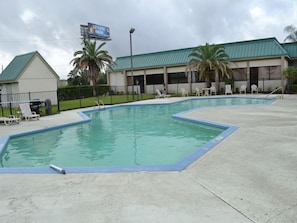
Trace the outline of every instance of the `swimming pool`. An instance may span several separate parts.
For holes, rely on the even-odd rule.
[[[129,105],[114,106],[104,110],[91,110],[83,113],[89,117],[91,121],[83,124],[57,128],[47,131],[40,131],[19,136],[11,136],[4,148],[0,158],[2,169],[13,171],[34,169],[36,172],[48,170],[49,164],[54,164],[66,168],[68,172],[103,172],[149,170],[178,170],[183,169],[233,132],[236,127],[188,119],[183,116],[184,112],[189,110],[203,107],[214,106],[257,104],[268,104],[270,100],[263,99],[241,98],[231,97],[229,98],[193,99],[169,104]]]

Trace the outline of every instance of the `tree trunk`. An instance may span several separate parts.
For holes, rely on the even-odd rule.
[[[193,76],[192,70],[189,75],[186,77],[188,77],[189,89],[190,89],[189,92],[192,93],[192,74]]]
[[[90,72],[91,78],[90,78],[92,81],[93,91],[93,95],[95,98],[96,94],[96,77],[95,72],[96,70],[91,64],[90,68]]]
[[[215,87],[218,94],[220,92],[219,85],[219,73],[217,69],[215,71]]]
[[[96,81],[93,77],[92,83],[93,81],[93,95],[95,98],[96,94]]]
[[[210,88],[211,87],[210,78],[208,74],[205,78],[205,86],[206,88]]]

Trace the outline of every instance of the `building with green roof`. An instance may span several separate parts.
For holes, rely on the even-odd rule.
[[[1,96],[1,100],[2,106],[12,101],[25,101],[33,99],[41,99],[39,100],[51,99],[53,103],[57,102],[57,86],[59,77],[56,73],[40,54],[38,51],[32,52],[16,56],[3,71],[0,75]],[[24,97],[21,95],[26,95]]]
[[[114,91],[119,92],[132,92],[132,86],[135,93],[155,93],[155,89],[162,89],[164,83],[168,93],[180,93],[180,89],[183,88],[190,92],[197,88],[204,88],[205,84],[204,80],[199,80],[197,74],[192,76],[186,75],[186,67],[189,61],[189,55],[195,47],[189,48],[135,55],[132,56],[133,69],[131,69],[131,56],[118,57],[115,62],[116,64],[111,72],[108,73],[108,82]],[[234,42],[222,44],[225,48],[226,53],[229,55],[229,59],[232,65],[233,77],[234,84],[233,89],[233,93],[243,85],[247,85],[247,91],[250,91],[250,86],[254,84],[258,86],[259,91],[263,91],[268,92],[276,88],[284,85],[281,73],[283,69],[297,61],[297,43],[286,43],[282,44],[275,38],[266,38],[247,41]],[[220,80],[220,88],[224,89],[225,84],[224,80]],[[132,85],[132,75],[133,75],[134,85]]]

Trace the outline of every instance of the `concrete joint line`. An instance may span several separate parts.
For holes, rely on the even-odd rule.
[[[281,211],[277,214],[267,220],[265,223],[267,223],[271,222],[271,220],[275,218],[276,217],[277,217],[290,210],[296,207],[297,207],[297,204],[293,205],[289,207],[288,208]]]
[[[228,202],[223,198],[217,194],[209,188],[208,187],[204,185],[191,175],[190,174],[186,174],[189,176],[197,183],[203,188],[212,194],[217,198],[226,204],[240,214],[246,218],[253,223],[257,223],[249,217],[244,213],[230,203]]]

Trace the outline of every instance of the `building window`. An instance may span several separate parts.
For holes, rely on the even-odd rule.
[[[232,70],[233,72],[233,77],[235,81],[247,81],[247,68],[237,68]]]
[[[188,78],[185,74],[185,72],[178,72],[176,73],[168,73],[168,82],[169,84],[184,83],[188,83]]]
[[[269,67],[259,67],[258,70],[258,74],[259,76],[257,77],[261,80],[269,80]]]
[[[192,83],[196,83],[205,82],[205,79],[204,75],[200,81],[199,74],[197,71],[192,71],[191,73],[192,77],[191,75],[192,79]]]
[[[292,66],[297,68],[297,61],[293,60],[295,61],[289,61],[288,66],[292,67],[290,66]]]
[[[281,79],[281,67],[279,66],[271,66],[270,69],[270,80],[277,80]]]
[[[281,79],[281,67],[279,66],[266,66],[264,67],[259,67],[258,72],[259,76],[259,80],[277,80]]]
[[[163,84],[164,82],[163,74],[155,74],[151,75],[147,75],[146,78],[146,84],[148,85]]]

